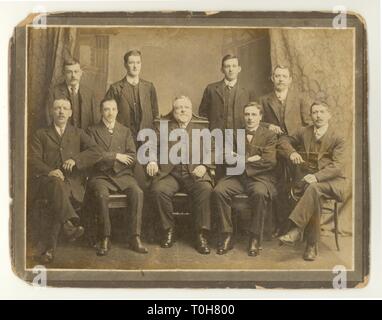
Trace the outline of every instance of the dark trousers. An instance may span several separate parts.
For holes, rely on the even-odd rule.
[[[75,211],[71,199],[70,185],[64,181],[56,177],[43,176],[41,181],[41,185],[43,196],[47,199],[49,206],[49,210],[46,210],[50,217],[43,217],[49,220],[44,231],[46,235],[46,248],[55,250],[57,245],[57,240],[63,223],[70,219],[79,220],[79,218]]]
[[[271,198],[266,185],[261,182],[255,181],[245,175],[240,176],[232,176],[221,179],[213,190],[212,197],[214,208],[216,208],[217,216],[219,223],[219,231],[223,233],[232,233],[233,229],[231,207],[232,198],[236,195],[244,193],[246,192],[253,207],[251,221],[249,227],[250,232],[261,240],[263,233],[265,216],[269,213],[270,209]]]
[[[111,224],[108,203],[109,205],[109,196],[111,192],[120,192],[126,194],[128,199],[128,206],[126,213],[129,217],[128,229],[127,231],[130,236],[139,236],[141,231],[143,200],[143,192],[139,186],[135,178],[131,176],[126,176],[126,180],[128,180],[127,186],[124,190],[120,190],[117,185],[115,185],[109,177],[100,177],[94,178],[88,183],[87,190],[89,193],[88,201],[91,201],[98,221],[98,237],[111,237]]]
[[[302,229],[305,229],[305,235],[307,240],[309,244],[315,244],[319,240],[320,234],[320,220],[322,200],[325,198],[332,198],[334,197],[330,183],[331,182],[319,182],[317,183],[313,183],[308,185],[300,200],[297,203],[295,207],[289,217],[296,225]]]
[[[209,181],[198,179],[188,173],[185,173],[181,175],[175,174],[170,174],[159,180],[154,181],[151,190],[151,198],[154,206],[160,218],[162,229],[167,230],[175,227],[175,221],[173,215],[173,206],[172,199],[175,193],[179,191],[182,188],[190,195],[192,203],[192,213],[195,218],[195,226],[197,230],[210,230],[211,226],[211,212],[210,197],[212,190],[212,186]]]

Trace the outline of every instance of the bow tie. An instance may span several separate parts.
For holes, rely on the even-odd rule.
[[[246,135],[250,135],[254,136],[256,132],[256,130],[251,131],[247,130],[246,131]]]

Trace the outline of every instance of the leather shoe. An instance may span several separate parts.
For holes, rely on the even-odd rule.
[[[197,240],[197,251],[201,254],[210,254],[210,249],[208,245],[208,241],[207,240],[202,232],[201,231],[198,235]]]
[[[161,247],[164,248],[168,248],[172,247],[175,241],[174,233],[173,229],[168,229],[161,243]]]
[[[74,226],[69,220],[64,223],[63,228],[65,234],[68,238],[69,241],[72,242],[76,240],[81,237],[84,233],[84,228],[81,226]]]
[[[303,259],[306,261],[313,261],[315,260],[317,255],[316,252],[316,247],[315,245],[311,245],[307,244],[305,251],[303,255]]]
[[[52,262],[53,262],[54,258],[54,250],[52,249],[48,249],[50,250],[44,251],[46,252],[41,255],[41,263],[44,265],[46,265]]]
[[[222,255],[227,253],[228,251],[233,249],[232,236],[231,234],[227,234],[223,240],[219,245],[217,252],[217,254]]]
[[[292,246],[296,244],[295,243],[301,239],[302,235],[302,233],[300,229],[296,227],[297,228],[294,228],[284,235],[279,237],[281,244],[284,244]]]
[[[252,256],[254,257],[260,255],[260,246],[257,238],[254,237],[249,240],[248,255],[248,256]]]
[[[104,237],[100,242],[96,252],[97,256],[103,256],[107,255],[107,254],[111,247],[111,242],[109,238],[110,237]]]
[[[135,236],[130,240],[129,245],[130,249],[138,253],[144,254],[148,253],[148,251],[146,247],[145,248],[141,242],[140,236]]]

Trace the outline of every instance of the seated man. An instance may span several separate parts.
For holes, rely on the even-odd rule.
[[[43,264],[47,264],[53,261],[58,237],[62,226],[67,237],[73,241],[82,235],[85,230],[79,224],[79,218],[72,204],[79,204],[83,201],[85,178],[79,171],[91,166],[99,160],[100,154],[95,143],[84,131],[69,124],[68,120],[72,114],[70,101],[63,99],[53,100],[51,111],[53,119],[53,124],[47,128],[39,129],[34,136],[31,144],[30,161],[31,172],[36,181],[40,193],[47,199],[52,219],[49,230],[45,230],[47,238],[46,248],[41,259]]]
[[[210,196],[212,189],[212,180],[209,170],[214,166],[207,164],[205,165],[201,164],[197,165],[189,163],[174,164],[170,158],[167,164],[159,164],[154,161],[149,163],[146,169],[149,176],[154,177],[151,188],[152,202],[160,217],[161,226],[165,233],[161,246],[164,248],[168,248],[172,246],[174,242],[174,233],[175,223],[173,215],[173,206],[172,199],[175,193],[182,188],[189,194],[192,200],[193,208],[192,212],[195,219],[197,238],[197,251],[202,254],[209,254],[210,251],[206,237],[211,225],[210,219],[211,213],[210,200]],[[173,104],[173,108],[168,125],[168,132],[171,134],[172,130],[182,128],[187,133],[190,138],[189,145],[191,146],[192,129],[198,126],[192,122],[192,105],[190,99],[185,96],[175,97]],[[176,142],[172,141],[168,141],[169,151],[174,146]],[[158,141],[168,138],[169,137],[159,137]],[[190,154],[189,159],[193,158]]]
[[[253,206],[251,221],[249,225],[250,236],[248,248],[248,256],[256,256],[260,254],[260,245],[262,238],[264,222],[265,217],[269,212],[269,205],[276,192],[275,185],[275,179],[273,170],[276,164],[276,147],[277,139],[276,134],[263,126],[259,126],[262,116],[262,106],[255,102],[251,102],[243,108],[246,133],[245,160],[245,172],[238,176],[227,176],[221,179],[213,191],[212,198],[217,211],[217,215],[219,222],[219,230],[223,239],[219,244],[217,253],[223,255],[233,248],[232,239],[232,230],[233,230],[230,204],[233,196],[243,193],[247,193]]]
[[[332,198],[341,201],[343,194],[344,181],[343,166],[343,160],[345,145],[344,139],[329,122],[331,115],[329,107],[327,103],[318,101],[312,104],[310,109],[313,125],[301,129],[290,137],[283,136],[280,140],[281,154],[292,162],[296,167],[294,194],[301,197],[289,217],[290,222],[292,225],[289,232],[279,238],[282,243],[288,244],[292,244],[301,239],[304,231],[307,239],[307,245],[303,256],[304,260],[311,261],[315,260],[316,256],[316,244],[319,239],[320,233],[320,224],[321,200],[327,198]]]
[[[129,233],[130,237],[129,244],[131,249],[139,253],[147,253],[147,249],[142,244],[140,238],[143,201],[143,192],[139,187],[132,171],[136,161],[136,150],[132,134],[129,128],[125,127],[116,120],[118,112],[117,104],[114,99],[106,99],[100,103],[102,119],[98,124],[88,128],[89,134],[96,142],[102,151],[102,158],[93,168],[87,190],[90,193],[88,198],[91,202],[98,217],[98,234],[100,241],[96,251],[97,255],[102,256],[106,255],[110,246],[111,225],[110,221],[108,204],[110,192],[116,192],[125,193],[128,197],[128,209],[130,213]]]

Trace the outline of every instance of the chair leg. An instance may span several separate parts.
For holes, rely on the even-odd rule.
[[[337,202],[335,202],[334,207],[334,225],[335,239],[337,250],[340,251],[339,241],[338,236],[339,231],[338,224],[338,206]]]
[[[233,230],[233,234],[236,238],[237,235],[238,229],[237,223],[238,225],[238,213],[236,209],[232,208],[231,211],[232,216]]]

